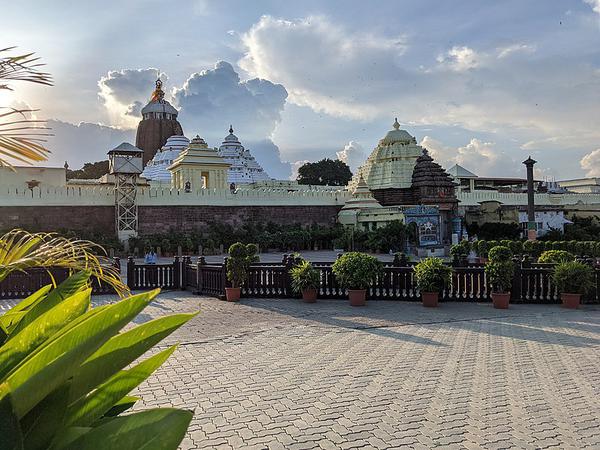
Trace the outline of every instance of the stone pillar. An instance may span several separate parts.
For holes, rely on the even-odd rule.
[[[536,231],[535,210],[534,199],[533,176],[533,167],[536,162],[530,157],[522,163],[526,166],[527,174],[527,183],[528,205],[528,217],[527,236],[528,240],[536,240]]]

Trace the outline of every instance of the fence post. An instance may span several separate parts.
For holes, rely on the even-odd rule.
[[[294,265],[295,261],[293,255],[284,255],[282,262],[285,272],[284,279],[285,283],[285,287],[284,291],[286,297],[291,297],[293,293],[292,290],[290,270]]]
[[[133,256],[128,256],[127,263],[127,286],[128,286],[130,290],[134,290],[135,286],[135,262]]]
[[[173,288],[175,289],[179,289],[181,285],[181,265],[180,261],[179,256],[175,256],[174,258],[173,267],[173,281],[174,285]]]
[[[121,265],[120,258],[116,256],[114,257],[113,258],[113,264],[114,268],[118,271],[119,275],[121,272]]]
[[[522,275],[521,268],[521,262],[518,258],[514,258],[513,260],[515,268],[513,276],[511,291],[511,300],[517,301],[521,301],[521,291],[522,287],[521,280]]]
[[[203,273],[202,266],[206,264],[206,262],[204,256],[200,256],[197,261],[196,276],[196,280],[197,292],[198,294],[202,294],[203,290]]]
[[[225,287],[227,287],[227,282],[228,284],[227,277],[227,263],[228,257],[224,257],[222,267],[222,271],[221,275],[222,279],[222,286],[223,290],[221,296],[222,297],[223,297],[225,293]]]
[[[186,290],[188,281],[187,278],[188,274],[187,265],[191,263],[190,258],[189,256],[184,256],[182,257],[181,266],[181,290]]]

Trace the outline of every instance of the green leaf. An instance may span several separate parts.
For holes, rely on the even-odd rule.
[[[40,450],[47,449],[56,434],[57,429],[61,429],[68,404],[68,395],[70,386],[70,382],[68,381],[44,399],[21,420],[21,424],[24,437],[24,447],[28,450]]]
[[[21,319],[13,330],[9,334],[9,340],[40,316],[45,313],[65,299],[69,297],[87,286],[90,275],[90,271],[81,271],[71,276],[50,292],[44,300],[36,302]]]
[[[140,450],[176,450],[183,438],[193,416],[193,412],[169,408],[159,408],[115,418],[102,425],[92,429],[78,438],[67,443],[63,442],[55,446],[52,450],[129,450],[133,449]]]
[[[89,426],[102,416],[121,399],[128,393],[149,377],[173,352],[177,346],[173,346],[162,351],[140,363],[129,370],[120,371],[96,389],[86,397],[82,398],[70,406],[65,421],[65,426]]]
[[[125,396],[120,400],[116,403],[114,405],[111,409],[104,414],[104,417],[114,417],[133,407],[138,400],[140,400],[140,397],[132,396]]]
[[[26,314],[27,310],[45,298],[52,287],[52,285],[48,285],[43,287],[26,298],[12,308],[6,313],[0,317],[0,326],[8,335],[12,332],[22,317]]]
[[[180,314],[163,317],[150,321],[113,337],[107,342],[93,355],[83,363],[75,374],[71,391],[71,403],[86,394],[108,378],[134,361],[163,339],[197,314]]]
[[[13,396],[17,416],[21,418],[46,396],[73,375],[79,365],[102,346],[107,340],[130,321],[159,293],[159,289],[129,297],[121,301],[103,308],[97,313],[93,309],[78,318],[75,325],[66,325],[66,331],[60,330],[55,334],[55,338],[47,341],[17,366],[6,378]]]
[[[18,419],[14,411],[14,410],[11,396],[5,383],[0,388],[0,449],[7,450],[23,450],[23,442],[22,435]]]
[[[6,375],[11,370],[24,358],[53,334],[77,317],[81,315],[89,308],[91,292],[91,288],[73,295],[55,307],[40,316],[0,348],[0,378]]]

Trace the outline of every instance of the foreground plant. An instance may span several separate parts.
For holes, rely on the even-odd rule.
[[[365,305],[366,297],[366,290],[375,283],[382,270],[382,263],[376,258],[368,254],[357,252],[350,252],[342,254],[332,265],[332,270],[340,286],[348,289],[350,302],[351,306],[361,306]]]
[[[492,289],[492,301],[495,308],[504,309],[508,309],[511,294],[510,291],[512,284],[515,268],[514,264],[512,260],[513,254],[510,247],[501,245],[492,248],[489,252],[489,260],[485,266],[485,273],[488,282]]]
[[[414,267],[415,279],[417,286],[421,293],[423,305],[427,307],[436,307],[438,304],[439,294],[450,282],[452,272],[450,267],[446,266],[440,258],[430,257],[422,260]]]
[[[106,258],[98,255],[105,253],[103,248],[89,241],[64,238],[54,233],[32,233],[17,229],[9,232],[0,237],[0,282],[13,272],[18,271],[22,272],[35,267],[48,269],[53,268],[63,268],[74,271],[88,270],[93,277],[112,286],[119,295],[123,295],[128,292],[128,288],[121,280],[117,269],[111,266]]]
[[[292,284],[292,290],[297,293],[302,293],[303,300],[308,303],[313,303],[316,299],[318,289],[320,285],[320,271],[314,267],[309,261],[302,260],[289,270]]]
[[[53,290],[48,284],[0,317],[0,448],[14,450],[61,449],[176,449],[184,436],[193,412],[168,408],[154,409],[123,415],[139,398],[127,395],[156,370],[175,350],[176,346],[169,347],[130,367],[143,354],[194,316],[194,314],[180,314],[162,317],[121,332],[149,303],[158,294],[159,290],[131,296],[113,304],[90,308],[89,271],[82,271],[70,277]]]

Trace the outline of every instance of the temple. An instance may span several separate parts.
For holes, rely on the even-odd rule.
[[[249,150],[244,148],[237,136],[233,134],[233,128],[230,124],[229,133],[225,138],[218,150],[219,155],[230,165],[228,172],[228,182],[236,185],[253,183],[270,180],[269,176],[251,154]]]
[[[190,142],[186,136],[174,135],[167,139],[165,144],[154,156],[147,164],[142,172],[141,176],[150,181],[171,184],[171,174],[168,170],[168,168],[183,150],[187,148]]]
[[[149,102],[141,111],[142,115],[142,119],[138,125],[136,136],[136,146],[144,151],[143,160],[145,166],[166,143],[168,138],[174,135],[183,136],[183,131],[181,125],[177,120],[178,112],[169,102],[164,99],[164,93],[162,89],[162,82],[159,78],[156,82],[156,87]]]
[[[349,188],[353,193],[353,198],[347,202],[338,217],[341,224],[359,226],[364,229],[372,229],[393,220],[400,220],[410,226],[415,226],[418,246],[432,251],[436,249],[440,252],[453,240],[459,239],[462,230],[461,221],[457,216],[458,202],[455,191],[455,183],[450,175],[438,164],[434,162],[427,150],[417,144],[416,139],[405,130],[400,129],[400,125],[396,119],[391,130],[380,141],[366,161],[358,170],[349,184]]]

